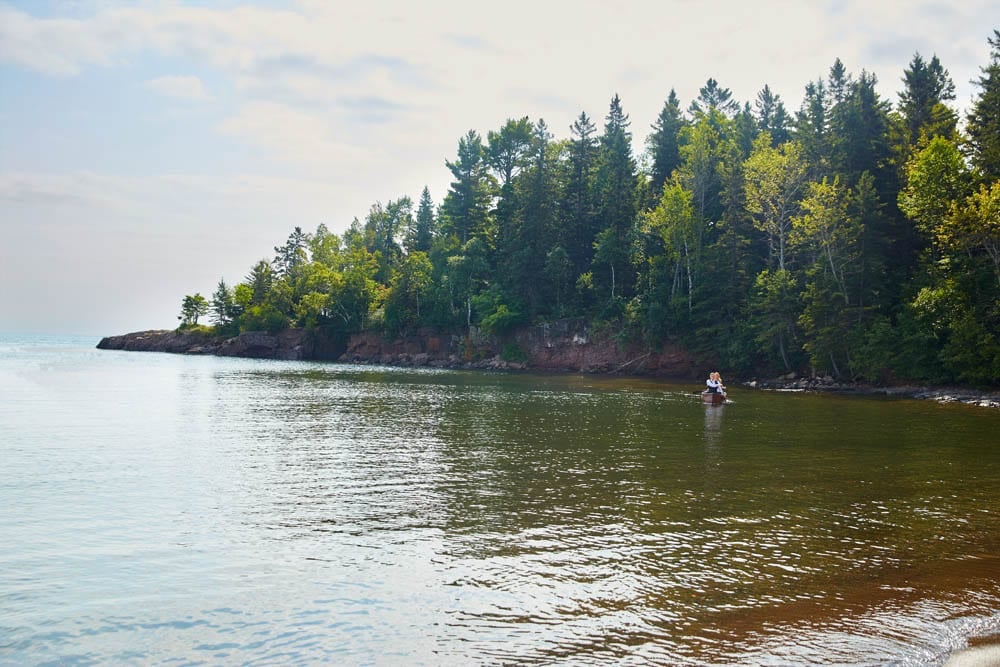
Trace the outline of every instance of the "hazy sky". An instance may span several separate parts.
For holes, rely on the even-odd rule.
[[[409,195],[416,201],[425,184],[439,204],[450,181],[444,161],[455,157],[458,139],[471,128],[484,135],[511,117],[544,118],[557,138],[566,138],[571,121],[585,110],[600,127],[615,92],[630,116],[637,154],[672,86],[686,107],[711,76],[741,101],[752,101],[765,83],[780,94],[790,112],[799,108],[805,83],[825,76],[837,56],[855,76],[863,69],[878,75],[880,92],[895,104],[903,71],[916,53],[939,57],[956,82],[958,108],[966,110],[975,89],[970,82],[989,58],[987,39],[1000,24],[1000,4],[994,0],[952,2],[747,0],[610,2],[606,0],[473,2],[454,0],[291,0],[116,2],[104,0],[0,1],[0,332],[108,334],[176,326],[182,296],[199,291],[208,298],[221,276],[234,285],[297,225],[312,232],[320,222],[339,233],[376,202]]]

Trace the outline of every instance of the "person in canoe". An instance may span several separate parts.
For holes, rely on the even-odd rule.
[[[716,372],[711,372],[709,377],[706,381],[707,388],[706,393],[721,394],[725,397],[725,390],[720,373]]]

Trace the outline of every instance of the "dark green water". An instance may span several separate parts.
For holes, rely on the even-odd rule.
[[[0,359],[0,534],[8,536],[0,558],[0,662],[140,662],[410,664],[937,664],[974,637],[1000,633],[1000,417],[995,410],[912,401],[731,390],[731,404],[706,407],[692,392],[698,388],[631,379],[425,371],[92,351],[66,341],[8,341]]]

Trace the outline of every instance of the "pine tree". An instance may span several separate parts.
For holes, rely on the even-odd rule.
[[[740,107],[739,103],[733,99],[730,89],[721,87],[714,78],[709,78],[704,86],[700,88],[698,98],[691,103],[688,112],[695,116],[709,113],[710,110],[715,109],[728,116],[732,115],[739,111]]]
[[[448,233],[455,234],[463,245],[475,236],[488,237],[492,235],[490,212],[494,180],[487,170],[484,147],[480,135],[471,129],[459,142],[457,161],[446,163],[454,178],[442,205],[442,225]]]
[[[307,250],[310,238],[309,234],[304,232],[301,227],[296,226],[284,245],[274,247],[275,257],[273,265],[279,277],[285,277],[294,276],[296,272],[308,259]]]

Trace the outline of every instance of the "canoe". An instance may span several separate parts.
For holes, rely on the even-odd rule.
[[[701,394],[702,398],[705,403],[716,404],[721,404],[725,402],[726,398],[726,393],[717,393],[713,392],[703,391]]]

